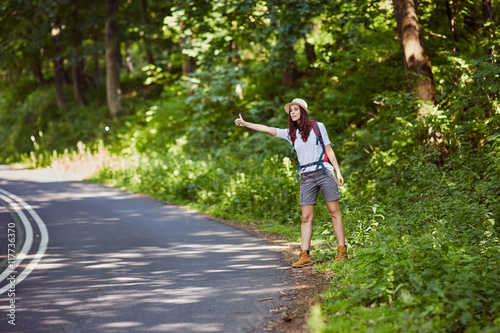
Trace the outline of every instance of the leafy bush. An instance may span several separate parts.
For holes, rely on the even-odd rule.
[[[500,114],[496,101],[476,103],[478,94],[490,94],[491,89],[483,87],[484,80],[471,80],[454,94],[457,100],[450,97],[446,111],[435,108],[428,117],[414,118],[417,105],[404,95],[390,94],[375,97],[382,106],[373,119],[360,130],[354,128],[348,132],[343,152],[347,157],[349,175],[346,193],[342,203],[352,258],[347,264],[333,266],[329,260],[334,254],[333,248],[327,244],[318,248],[319,259],[324,261],[323,268],[338,273],[333,288],[326,294],[323,308],[327,321],[319,331],[332,332],[355,330],[438,332],[484,331],[491,332],[498,331],[500,303],[497,296],[500,292],[499,273],[500,245],[498,217],[500,213],[497,197],[500,193],[500,143],[498,134]],[[469,112],[463,113],[463,105],[471,105]]]
[[[174,145],[163,154],[144,154],[138,155],[137,162],[121,170],[105,167],[95,176],[94,180],[107,182],[115,186],[123,187],[133,191],[144,193],[160,199],[183,204],[192,203],[218,217],[265,222],[274,222],[287,224],[291,221],[296,221],[298,217],[297,202],[298,198],[297,185],[294,181],[295,177],[295,169],[289,159],[281,160],[278,156],[258,161],[252,158],[245,159],[245,163],[231,155],[218,156],[209,156],[207,160],[192,160],[182,153],[182,145]],[[278,199],[280,204],[275,204]]]
[[[0,95],[0,122],[2,130],[0,134],[0,159],[3,163],[24,162],[34,167],[49,165],[54,155],[61,153],[66,149],[78,150],[77,143],[83,141],[88,142],[93,140],[97,142],[104,137],[107,109],[97,102],[92,102],[89,106],[77,105],[73,102],[69,102],[65,108],[60,110],[55,103],[55,89],[53,85],[46,85],[36,88],[33,82],[21,82],[23,88],[14,89],[5,86]],[[65,95],[70,96],[71,92],[67,90]]]

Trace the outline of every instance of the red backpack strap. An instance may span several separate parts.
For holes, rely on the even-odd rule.
[[[313,129],[317,137],[317,138],[322,146],[324,155],[324,161],[328,163],[330,162],[326,153],[324,142],[322,138],[321,132],[318,125],[316,121],[312,121]]]
[[[312,123],[313,129],[317,137],[321,137],[321,134],[318,126],[316,121],[312,121]]]
[[[313,129],[316,135],[317,139],[317,143],[320,142],[323,147],[324,145],[324,143],[322,137],[321,132],[318,125],[316,121],[312,121]]]

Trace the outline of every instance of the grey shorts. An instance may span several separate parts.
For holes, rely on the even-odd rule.
[[[337,181],[332,171],[327,170],[327,173],[323,173],[323,170],[317,170],[311,172],[303,173],[300,185],[300,205],[315,205],[317,201],[317,196],[320,189],[321,189],[325,202],[338,200],[340,197]]]

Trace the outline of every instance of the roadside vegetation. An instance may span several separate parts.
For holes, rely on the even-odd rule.
[[[196,2],[143,0],[120,3],[115,16],[106,16],[104,3],[78,7],[78,2],[63,1],[52,9],[54,21],[26,38],[18,37],[27,29],[8,10],[25,10],[28,18],[42,8],[34,2],[32,8],[17,8],[16,0],[2,3],[2,29],[17,32],[0,34],[2,46],[11,51],[0,54],[0,162],[39,167],[81,164],[94,170],[90,180],[115,186],[173,203],[190,206],[215,217],[258,223],[264,231],[282,234],[294,241],[300,241],[300,211],[295,167],[286,141],[233,126],[239,112],[249,121],[284,128],[288,125],[283,106],[297,96],[308,101],[313,119],[323,122],[328,130],[346,183],[341,189],[341,208],[345,223],[350,260],[334,265],[336,245],[330,217],[323,204],[315,208],[313,257],[319,270],[334,272],[330,288],[311,312],[309,327],[315,332],[495,332],[500,331],[500,86],[498,9],[479,2],[419,1],[416,10],[419,32],[428,69],[420,72],[401,60],[407,51],[400,41],[406,37],[397,29],[402,13],[393,9],[410,1],[232,1]],[[117,18],[123,62],[118,79],[121,95],[110,102],[104,79],[98,80],[108,60],[104,50],[110,41],[94,43],[95,32],[104,41],[103,30],[110,19]],[[74,80],[77,65],[84,78],[80,95],[74,90],[75,80],[59,82],[58,58]],[[74,28],[80,31],[82,43],[76,46],[68,33]],[[58,40],[54,35],[55,26],[67,25]],[[73,28],[71,15],[76,12],[82,21]],[[51,51],[54,43],[61,43],[58,53]],[[40,59],[38,73],[33,58]],[[137,18],[131,14],[144,9]]]

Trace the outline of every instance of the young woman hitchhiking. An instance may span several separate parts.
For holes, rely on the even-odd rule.
[[[297,262],[293,263],[291,267],[303,267],[311,264],[309,251],[312,235],[312,224],[314,212],[314,207],[320,188],[331,216],[338,244],[338,253],[335,261],[341,261],[347,258],[347,249],[345,245],[345,231],[341,213],[339,207],[339,195],[338,185],[342,186],[344,182],[325,127],[322,123],[313,124],[308,116],[310,112],[305,101],[301,99],[294,99],[291,103],[285,104],[285,110],[288,114],[288,129],[278,129],[259,124],[255,124],[245,121],[241,115],[234,123],[238,126],[243,126],[258,131],[268,133],[276,137],[289,141],[297,152],[299,165],[298,170],[302,176],[300,187],[300,203],[302,211],[301,240],[300,256]],[[324,161],[324,155],[328,157],[329,163]],[[324,145],[320,144],[319,135],[322,138]],[[336,171],[337,181],[334,175],[334,169]],[[319,129],[320,133],[316,134]]]

